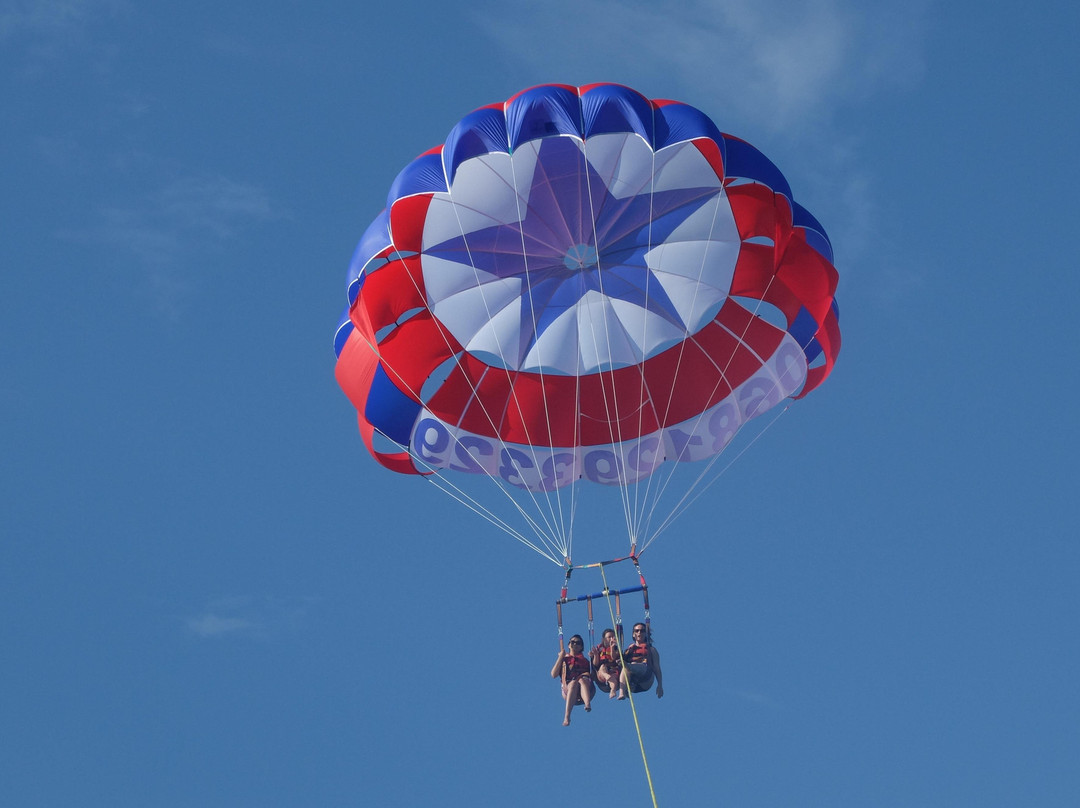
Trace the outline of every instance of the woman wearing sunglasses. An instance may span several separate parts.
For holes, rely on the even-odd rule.
[[[632,634],[633,642],[623,651],[624,667],[620,683],[619,699],[623,699],[625,695],[624,687],[628,684],[632,693],[648,691],[655,680],[657,698],[663,698],[662,673],[658,651],[652,646],[650,633],[645,623],[635,623]]]
[[[565,710],[563,726],[569,726],[571,711],[578,702],[584,704],[586,712],[590,712],[594,686],[591,676],[589,660],[583,653],[584,644],[581,635],[573,635],[569,641],[569,653],[561,649],[551,672],[552,678],[561,678],[563,696],[565,700]]]

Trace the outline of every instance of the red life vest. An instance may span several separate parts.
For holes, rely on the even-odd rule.
[[[583,655],[568,654],[564,659],[564,682],[571,682],[584,676],[588,676],[590,672],[589,660]]]
[[[600,646],[597,654],[600,665],[610,665],[616,667],[619,665],[619,658],[618,649],[613,646]]]
[[[649,659],[649,648],[648,644],[642,643],[633,643],[624,650],[624,658],[627,664],[635,664],[648,663]]]

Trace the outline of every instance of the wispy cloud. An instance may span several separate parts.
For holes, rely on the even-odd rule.
[[[279,217],[266,192],[259,187],[223,176],[198,176],[180,178],[167,185],[152,197],[153,208],[161,220],[178,229],[208,233],[220,239],[231,237],[238,228],[248,223],[265,221]]]
[[[88,223],[81,227],[60,230],[57,237],[91,249],[104,251],[115,268],[131,273],[157,314],[171,323],[183,318],[190,294],[204,284],[205,279],[198,269],[214,262],[244,233],[270,221],[285,218],[286,214],[261,187],[219,175],[202,174],[175,178],[156,189],[114,204],[103,204],[90,213]]]
[[[245,233],[271,221],[287,218],[287,213],[259,186],[221,175],[199,174],[174,178],[155,189],[113,204],[104,204],[91,213],[89,224],[57,233],[58,237],[87,246],[106,250],[118,268],[126,266],[140,273],[159,313],[173,320],[182,315],[186,291],[201,282],[193,267],[204,266]]]
[[[242,228],[284,216],[272,202],[267,192],[257,186],[220,175],[201,175],[177,178],[127,204],[102,207],[98,212],[98,221],[86,229],[68,235],[109,245],[128,251],[147,264],[154,265],[170,264],[182,259],[185,253],[222,242],[236,235]]]
[[[211,613],[207,613],[187,620],[187,627],[194,633],[202,637],[217,637],[240,632],[251,632],[258,626],[246,618],[226,617]]]
[[[99,69],[109,61],[109,49],[94,44],[93,30],[97,26],[107,24],[126,8],[125,0],[4,0],[0,5],[0,40],[9,55],[14,52],[20,54],[14,63],[24,76],[34,76],[47,72],[77,51],[82,56],[84,69],[88,63]]]
[[[298,630],[303,626],[311,604],[310,598],[288,603],[273,599],[244,596],[230,596],[211,600],[199,613],[185,619],[184,624],[186,630],[198,637],[206,639],[237,638],[268,640],[285,633]]]
[[[760,692],[747,690],[736,690],[731,692],[740,700],[753,705],[770,708],[775,710],[781,708],[780,704],[770,697]]]
[[[86,19],[95,3],[91,0],[11,0],[0,7],[0,40],[19,34],[55,33],[80,24]]]
[[[569,0],[550,0],[541,14],[519,1],[517,10],[507,12],[506,3],[475,12],[477,23],[512,58],[554,80],[573,81],[613,80],[627,83],[647,93],[658,93],[657,80],[689,102],[713,110],[729,110],[732,116],[755,127],[777,130],[819,119],[849,94],[864,92],[881,81],[903,80],[897,75],[920,71],[916,34],[917,13],[897,14],[890,23],[888,12],[875,11],[874,19],[856,3],[837,0],[721,0],[667,1],[611,0],[582,4]]]

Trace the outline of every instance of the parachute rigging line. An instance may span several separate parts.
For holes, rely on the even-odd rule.
[[[652,542],[668,529],[675,520],[680,516],[730,469],[749,449],[755,443],[788,411],[789,407],[785,407],[762,429],[714,476],[701,486],[700,490],[694,491],[719,459],[719,454],[710,460],[708,465],[686,491],[657,529],[653,532],[640,552],[644,552]]]
[[[546,530],[541,528],[533,518],[507,489],[499,477],[485,474],[533,530],[539,542],[546,549],[541,549],[475,499],[437,473],[437,468],[429,463],[410,447],[409,453],[415,462],[429,469],[432,473],[425,476],[428,481],[523,544],[556,564],[560,563],[556,555],[568,556],[570,552],[570,537],[562,524],[557,530],[553,524],[562,513],[561,508],[557,511],[551,508],[549,496],[547,513],[541,508],[533,491],[528,491],[535,509],[545,523]],[[461,213],[457,205],[452,206],[464,247],[468,256],[488,318],[492,317],[491,306],[479,277],[479,271],[473,261],[468,236],[461,221]],[[472,395],[477,402],[489,425],[493,430],[497,428],[493,415],[484,404],[471,380],[467,380]],[[431,303],[425,299],[424,306],[429,315],[435,316]],[[446,348],[452,349],[449,339],[445,333],[439,330]],[[414,290],[422,297],[422,290],[416,280],[412,279]],[[516,199],[520,200],[520,193],[515,180],[514,187]],[[498,332],[494,336],[502,354],[502,348]],[[452,200],[453,188],[448,182],[448,195]],[[503,368],[509,381],[509,368]],[[520,414],[520,401],[514,400]],[[420,391],[410,390],[418,398]],[[523,244],[523,256],[528,260]]]
[[[639,536],[638,529],[643,519],[645,523],[645,537],[642,542],[642,552],[650,545],[656,536],[648,534],[648,526],[677,470],[678,463],[669,463],[662,484],[658,474],[649,475],[646,479],[645,504],[651,502],[646,519],[644,510],[635,513],[635,526],[632,532],[632,544],[637,545]],[[745,330],[733,346],[723,369],[718,368],[720,372],[713,386],[710,396],[714,395],[727,378],[728,372],[740,345],[745,344],[744,338],[746,334]],[[682,367],[687,345],[695,341],[691,338],[681,344],[676,366],[676,376]],[[716,227],[719,210],[719,203],[713,206],[713,215],[709,230],[710,239],[705,240],[710,243]],[[705,270],[708,248],[702,254],[698,269],[697,279],[700,284]],[[726,444],[718,453],[714,454],[699,479],[711,469],[717,458],[724,453],[730,444]],[[674,388],[669,393],[665,409],[665,421],[669,415],[674,395]],[[698,414],[694,420],[694,432],[700,426],[704,412]],[[694,289],[691,310],[696,305],[700,285]],[[654,483],[659,486],[659,490],[650,498]],[[640,486],[640,480],[635,483],[635,492]],[[650,235],[652,225],[650,219]],[[644,384],[644,374],[641,382]],[[655,153],[653,159],[655,163]]]

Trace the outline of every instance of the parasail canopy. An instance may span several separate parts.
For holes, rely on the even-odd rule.
[[[653,479],[684,463],[714,462],[744,425],[788,399],[802,398],[828,377],[840,347],[831,245],[821,224],[797,203],[778,168],[747,142],[721,132],[705,114],[687,104],[649,99],[619,84],[580,86],[542,85],[473,112],[452,128],[444,143],[407,164],[392,185],[385,209],[364,232],[347,274],[348,304],[336,334],[337,379],[358,411],[360,430],[369,451],[381,465],[401,473],[433,475],[460,499],[485,512],[484,497],[469,491],[468,475],[492,484],[524,518],[524,530],[488,517],[559,564],[569,555],[579,482],[621,487],[632,545],[652,538],[640,536],[668,482]]]

